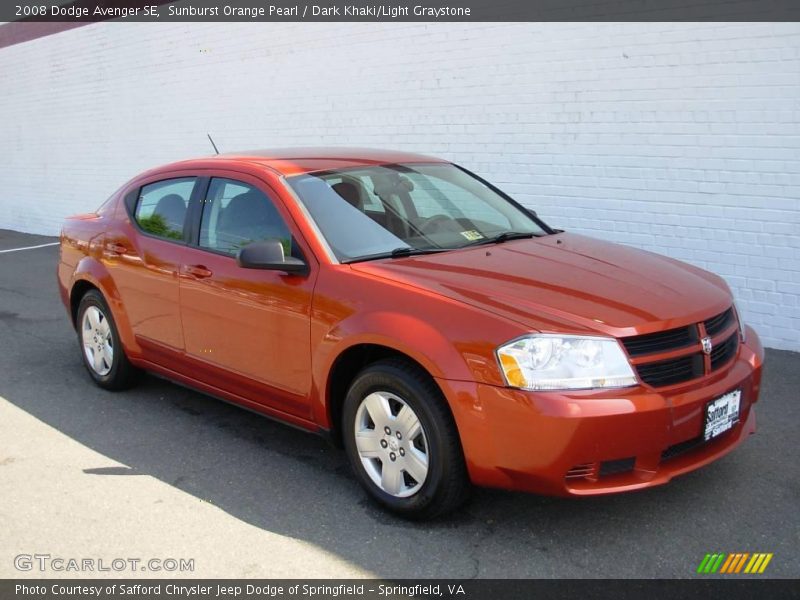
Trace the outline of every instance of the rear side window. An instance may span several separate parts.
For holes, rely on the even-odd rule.
[[[204,204],[201,225],[199,245],[204,248],[235,256],[239,249],[253,242],[274,239],[280,240],[287,256],[292,254],[292,237],[288,227],[269,198],[259,190],[242,182],[227,179],[215,178],[211,182]]]
[[[135,219],[141,229],[147,233],[159,237],[172,240],[182,241],[185,221],[187,217],[189,202],[197,178],[181,178],[157,182],[143,187],[138,200],[135,213]]]

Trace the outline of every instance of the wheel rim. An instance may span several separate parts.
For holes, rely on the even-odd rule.
[[[108,320],[100,309],[91,305],[84,313],[81,328],[81,337],[86,360],[91,369],[99,376],[106,376],[112,369],[114,351],[110,325]]]
[[[362,464],[373,483],[386,493],[399,498],[411,496],[421,488],[427,478],[429,461],[429,448],[423,427],[417,415],[403,399],[389,392],[379,391],[367,395],[361,402],[355,416],[355,437],[356,447]]]

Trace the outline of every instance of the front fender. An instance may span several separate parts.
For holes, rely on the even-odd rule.
[[[392,312],[372,312],[365,314],[357,314],[341,322],[328,333],[324,341],[336,342],[332,349],[336,357],[350,347],[360,344],[377,344],[386,346],[408,355],[423,366],[433,377],[470,380],[472,376],[463,358],[451,342],[437,329],[430,324],[412,315]],[[332,362],[325,367],[330,368]]]
[[[365,344],[382,346],[403,354],[411,358],[437,379],[472,380],[473,376],[460,350],[438,330],[425,321],[408,314],[384,311],[356,313],[338,323],[325,334],[316,348],[312,361],[316,393],[313,408],[316,421],[325,427],[331,426],[327,402],[330,392],[332,370],[336,362],[348,349]]]

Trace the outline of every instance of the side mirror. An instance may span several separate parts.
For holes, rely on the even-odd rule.
[[[289,256],[285,256],[282,243],[276,239],[271,239],[251,243],[240,249],[237,255],[237,264],[243,268],[283,271],[294,274],[304,274],[308,272],[308,266],[303,260]]]

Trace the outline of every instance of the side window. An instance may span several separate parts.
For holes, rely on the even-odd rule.
[[[144,231],[158,237],[174,240],[183,240],[183,232],[190,198],[196,179],[192,178],[182,178],[157,182],[144,186],[140,193],[135,212],[135,220]]]
[[[241,182],[226,179],[216,178],[211,181],[203,209],[199,242],[200,247],[236,256],[239,249],[252,242],[273,239],[281,240],[286,256],[292,255],[292,239],[288,228],[270,199],[257,189]]]

